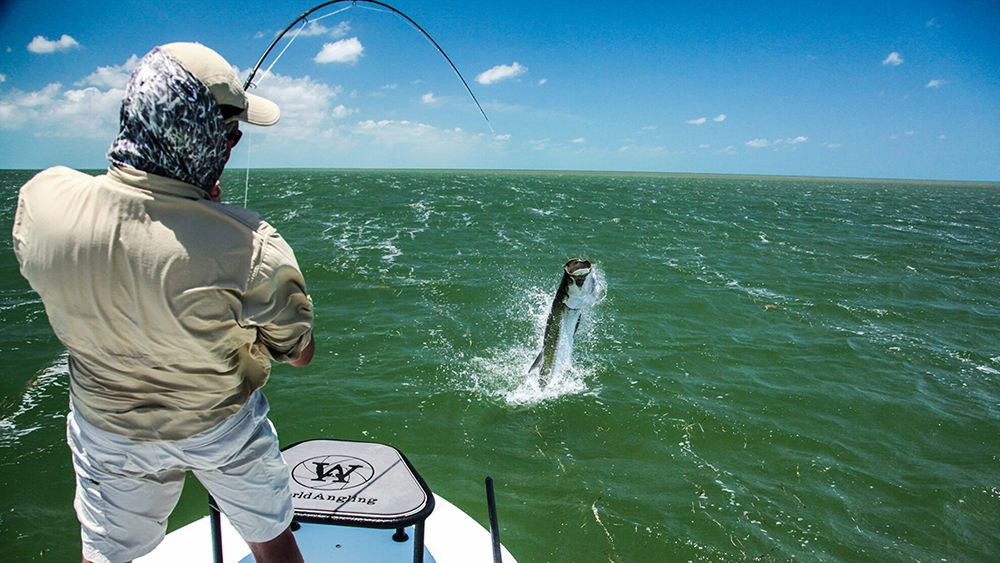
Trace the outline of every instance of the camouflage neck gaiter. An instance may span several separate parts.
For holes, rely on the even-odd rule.
[[[204,84],[164,51],[156,48],[139,61],[128,84],[121,108],[120,121],[121,131],[109,149],[107,156],[112,163],[171,178],[195,185],[208,193],[220,177],[226,163],[225,124],[217,102]]]

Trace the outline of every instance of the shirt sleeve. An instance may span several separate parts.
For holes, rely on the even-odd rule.
[[[265,224],[262,230],[263,240],[258,262],[252,271],[244,301],[245,323],[257,329],[257,341],[267,349],[274,360],[285,362],[296,360],[312,340],[313,306],[291,246],[269,225]]]

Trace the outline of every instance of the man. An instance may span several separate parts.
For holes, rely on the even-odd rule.
[[[251,547],[257,561],[301,561],[301,556],[289,527],[293,515],[288,478],[261,389],[269,374],[271,360],[306,366],[313,356],[312,304],[291,248],[273,228],[249,210],[217,203],[219,177],[239,136],[238,121],[267,126],[276,123],[281,113],[275,103],[244,92],[231,66],[213,50],[195,43],[174,43],[154,49],[139,62],[131,78],[121,107],[121,131],[107,153],[111,164],[105,175],[94,177],[58,166],[40,173],[21,188],[13,235],[21,272],[40,295],[55,333],[69,351],[70,399],[67,434],[77,476],[76,511],[81,524],[84,561],[119,563],[148,553],[163,539],[167,518],[179,498],[186,470],[194,472]]]

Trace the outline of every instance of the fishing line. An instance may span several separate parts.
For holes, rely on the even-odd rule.
[[[261,78],[261,82],[267,76],[271,74],[271,70],[295,40],[301,32],[309,24],[308,20],[302,22],[303,23],[291,38],[264,72]],[[254,85],[255,88],[258,85]]]
[[[437,50],[444,57],[460,80],[484,118],[491,132],[495,136],[495,131],[485,111],[456,65],[437,42],[423,28],[407,15],[392,6],[377,0],[332,0],[318,5],[305,12],[293,21],[280,33],[276,36],[263,53],[249,74],[244,84],[244,90],[255,88],[260,84],[254,84],[253,80],[270,53],[288,32],[300,22],[302,23],[271,63],[262,73],[261,80],[272,73],[270,71],[304,29],[310,24],[341,13],[355,7],[365,8],[375,12],[396,14],[421,33]],[[335,11],[310,20],[309,16],[319,10],[340,3],[351,2],[350,5]],[[250,147],[248,142],[247,151],[247,161],[244,200],[244,208],[248,203],[250,165]],[[359,3],[374,5],[385,9],[381,10],[368,6],[358,6]]]
[[[263,72],[261,79],[258,83],[249,87],[257,87],[264,78],[270,74],[272,69],[303,30],[309,26],[309,24],[317,22],[321,20],[341,13],[348,10],[352,7],[349,6],[311,20],[307,18],[303,19],[302,24],[291,37],[270,65]]]
[[[252,135],[247,134],[247,145],[246,149],[247,155],[247,160],[245,182],[245,186],[244,201],[243,206],[245,209],[248,205],[249,181],[250,171],[250,157],[251,153],[252,141]]]
[[[321,17],[327,17],[344,11],[361,3],[372,4],[385,9],[401,17],[414,28],[423,34],[446,60],[459,78],[481,113],[492,133],[495,133],[487,115],[465,79],[454,63],[439,44],[420,25],[407,15],[395,8],[378,0],[332,0],[318,5],[302,14],[284,29],[271,43],[264,52],[246,79],[244,86],[245,90],[255,87],[253,80],[262,65],[279,41],[295,26],[301,21],[305,23],[296,33],[296,37],[309,22],[308,17],[314,12],[332,5],[345,2],[351,2],[351,6],[330,14]],[[277,58],[281,56],[295,38],[294,36],[279,54]],[[269,73],[277,60],[276,58],[264,73]]]

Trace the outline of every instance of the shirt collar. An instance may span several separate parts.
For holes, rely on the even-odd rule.
[[[107,177],[124,184],[145,190],[194,200],[207,199],[209,195],[201,189],[194,185],[167,177],[149,173],[128,167],[113,165],[108,169]]]

